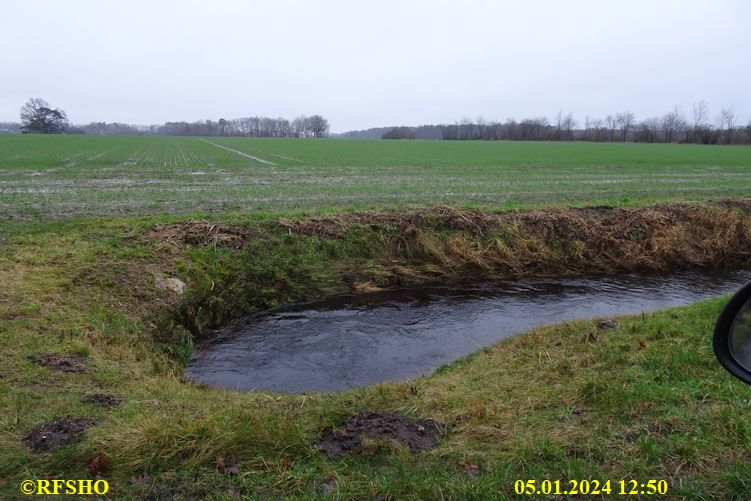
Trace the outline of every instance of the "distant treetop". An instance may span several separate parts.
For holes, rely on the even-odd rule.
[[[20,115],[23,125],[20,129],[24,132],[50,134],[55,134],[64,132],[68,126],[68,122],[66,112],[60,109],[54,109],[44,100],[40,98],[30,98],[21,109]]]

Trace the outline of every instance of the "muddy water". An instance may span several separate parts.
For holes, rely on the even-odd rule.
[[[733,291],[751,279],[751,271],[696,271],[662,275],[636,275],[575,279],[535,279],[486,283],[468,287],[439,287],[391,291],[363,296],[340,296],[324,301],[290,307],[243,318],[217,334],[217,339],[194,354],[186,369],[188,377],[213,385],[245,391],[257,389],[291,392],[334,391],[384,381],[402,380],[429,373],[437,367],[499,340],[539,325],[573,319],[625,315],[685,304]]]

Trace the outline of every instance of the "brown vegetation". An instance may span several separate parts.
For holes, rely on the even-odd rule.
[[[578,276],[617,273],[670,271],[690,268],[737,265],[751,257],[751,200],[661,204],[648,207],[563,207],[495,212],[441,206],[277,219],[241,228],[200,221],[190,221],[159,227],[144,236],[146,240],[171,243],[178,248],[188,245],[225,246],[240,250],[236,258],[242,263],[218,282],[210,275],[202,275],[203,289],[197,290],[188,276],[186,296],[181,296],[175,319],[197,338],[204,337],[205,329],[219,326],[238,314],[345,291],[366,292],[394,286],[415,286],[438,282],[552,276]],[[229,265],[233,258],[226,256],[211,269]],[[302,255],[310,256],[303,266],[296,257]]]
[[[147,235],[146,240],[152,242],[159,242],[168,243],[178,247],[193,245],[202,245],[223,246],[238,249],[252,236],[251,232],[245,229],[230,227],[205,221],[189,220],[173,224],[160,225]]]
[[[647,207],[614,208],[604,207],[519,210],[500,213],[439,207],[388,212],[365,212],[294,220],[280,219],[279,223],[295,233],[323,238],[342,238],[357,224],[381,234],[391,257],[380,272],[380,283],[398,281],[401,274],[412,278],[453,277],[475,270],[504,276],[567,275],[601,273],[659,271],[684,268],[729,265],[748,258],[751,253],[751,201],[722,201],[699,204],[664,204]]]

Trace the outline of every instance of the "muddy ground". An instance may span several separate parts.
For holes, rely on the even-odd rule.
[[[118,396],[106,394],[98,393],[94,394],[88,395],[82,399],[83,402],[102,407],[107,408],[114,407],[119,405],[123,402],[123,398]]]
[[[69,373],[86,373],[85,359],[82,355],[74,354],[67,355],[45,354],[39,354],[28,357],[30,360],[38,364],[51,369]]]
[[[362,436],[373,439],[390,439],[398,444],[408,446],[410,450],[415,451],[429,450],[436,446],[441,437],[446,434],[446,425],[436,420],[425,418],[414,420],[402,415],[390,411],[363,411],[347,419],[340,429],[328,428],[324,429],[316,443],[317,447],[334,460],[345,455],[360,454],[363,450]]]
[[[23,440],[34,452],[39,453],[48,452],[77,441],[80,439],[85,430],[93,426],[96,422],[92,419],[83,417],[75,418],[63,418],[45,422],[33,428],[30,432]]]

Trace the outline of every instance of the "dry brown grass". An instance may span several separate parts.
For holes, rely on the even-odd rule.
[[[377,283],[383,287],[387,276],[393,285],[402,281],[415,282],[433,279],[482,274],[497,276],[572,275],[589,273],[639,272],[734,264],[748,258],[751,241],[751,220],[747,201],[724,201],[699,204],[665,204],[642,208],[558,208],[498,213],[438,207],[387,212],[368,212],[278,221],[290,231],[320,238],[344,238],[356,223],[380,234],[391,256],[380,264],[389,271],[381,271]]]
[[[218,224],[202,220],[189,220],[173,224],[157,226],[154,230],[145,235],[144,240],[148,242],[167,243],[179,247],[183,247],[191,245],[202,245],[221,246],[240,249],[247,240],[254,236],[250,230]]]
[[[365,270],[341,265],[342,280],[352,289],[364,291],[407,283],[412,284],[450,278],[511,277],[628,272],[645,272],[735,264],[749,258],[751,245],[751,200],[721,200],[701,203],[675,203],[641,207],[614,208],[605,206],[581,208],[562,207],[543,209],[494,212],[441,206],[384,211],[368,211],[294,219],[280,218],[255,229],[241,228],[195,220],[157,227],[144,237],[147,241],[166,243],[178,248],[193,245],[224,246],[239,250],[252,238],[279,231],[323,239],[346,239],[355,225],[375,235],[384,246],[387,254]]]

